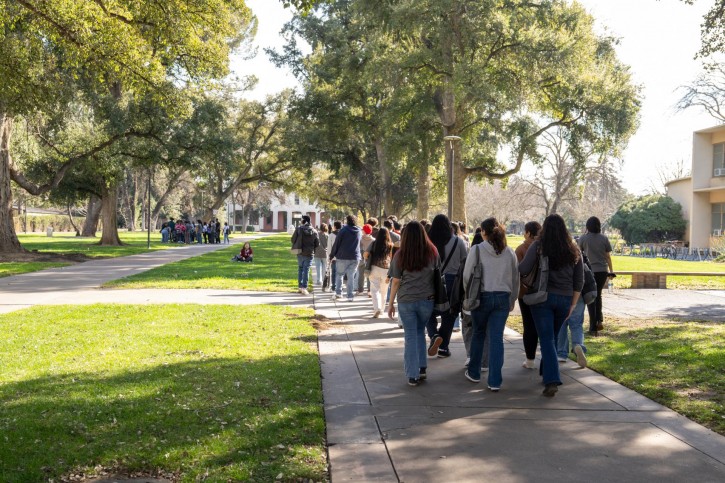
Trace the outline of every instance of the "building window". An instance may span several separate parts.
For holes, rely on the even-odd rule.
[[[713,176],[725,176],[725,143],[721,143],[713,145]]]
[[[300,204],[300,200],[299,195],[295,194],[295,205],[299,205]]]
[[[716,203],[712,205],[712,220],[711,231],[712,235],[717,236],[721,236],[725,235],[725,203]]]

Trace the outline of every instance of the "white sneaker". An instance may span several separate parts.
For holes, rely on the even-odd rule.
[[[379,318],[381,313],[381,311],[379,310],[375,310],[373,313],[372,318]]]
[[[332,300],[338,300],[338,299],[342,298],[342,296],[335,293],[333,293],[332,296]]]
[[[300,291],[301,294],[304,295],[309,295],[309,293],[307,289],[305,288],[301,288]]]
[[[522,365],[523,368],[531,369],[535,369],[535,360],[526,359]]]
[[[464,367],[468,367],[470,362],[470,357],[466,357],[465,364],[464,362]]]
[[[565,357],[558,357],[557,356],[559,363],[566,363],[568,359]]]
[[[481,367],[481,371],[482,373],[490,371],[489,370],[489,368],[487,367]]]
[[[576,345],[574,348],[574,352],[576,355],[578,365],[583,368],[587,367],[587,360],[585,354],[581,345]]]

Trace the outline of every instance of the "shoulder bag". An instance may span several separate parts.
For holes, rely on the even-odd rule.
[[[465,313],[469,313],[479,307],[480,303],[480,294],[483,283],[483,266],[480,259],[480,249],[479,245],[475,245],[472,251],[475,249],[475,254],[469,254],[469,256],[475,256],[475,264],[472,271],[471,276],[465,287],[465,296],[462,305],[462,311]]]
[[[538,264],[536,272],[535,280],[532,287],[529,289],[528,293],[523,296],[522,299],[527,305],[536,305],[546,302],[548,295],[547,289],[548,285],[549,266],[548,257],[538,252],[537,257]]]

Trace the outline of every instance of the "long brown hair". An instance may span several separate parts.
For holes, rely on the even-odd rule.
[[[502,253],[507,246],[507,242],[505,228],[498,222],[496,218],[492,217],[484,220],[481,224],[482,231],[488,239],[489,243],[493,246],[496,253],[498,254]]]
[[[393,247],[393,244],[389,235],[388,228],[383,227],[378,230],[377,236],[373,244],[370,255],[371,259],[371,264],[374,265],[383,261],[391,255]]]
[[[565,223],[562,217],[557,214],[551,214],[545,219],[541,230],[538,237],[542,253],[549,257],[549,265],[551,270],[558,270],[568,265],[575,265],[579,257],[579,250],[568,231]]]
[[[400,266],[403,271],[419,271],[425,268],[438,257],[438,251],[428,237],[425,229],[418,221],[412,221],[405,226],[401,233],[401,245],[396,257]]]

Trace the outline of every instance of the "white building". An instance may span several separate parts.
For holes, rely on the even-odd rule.
[[[288,231],[289,226],[299,226],[303,215],[309,215],[313,226],[318,226],[321,222],[325,222],[330,218],[318,205],[300,197],[298,194],[282,194],[273,198],[269,208],[262,211],[248,205],[243,207],[228,201],[227,210],[233,230],[237,232],[242,231],[245,225],[254,227],[254,231],[274,231],[281,232]]]

